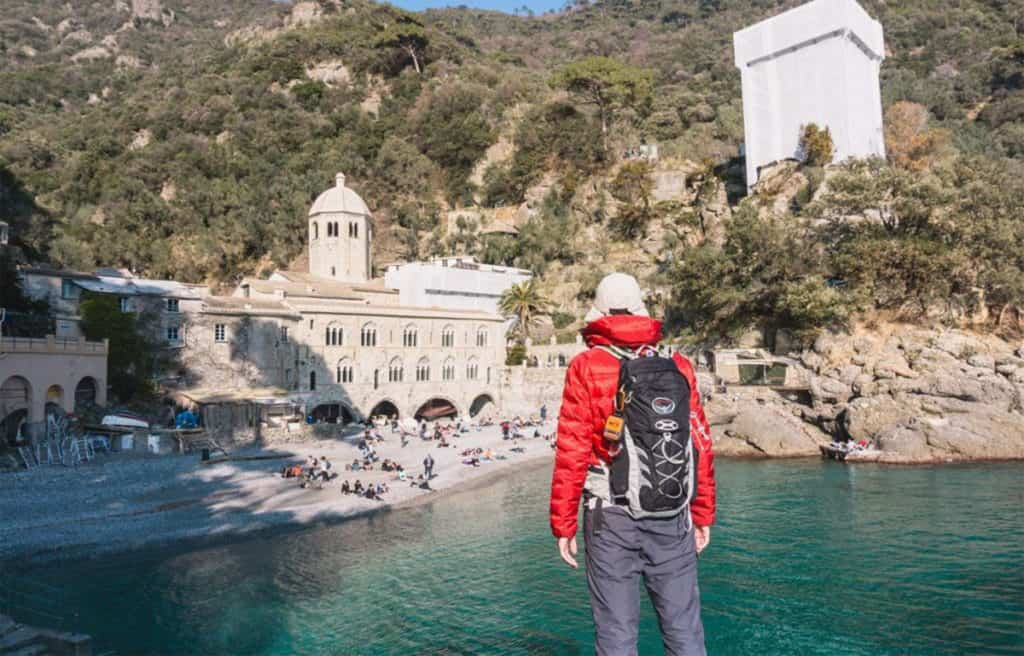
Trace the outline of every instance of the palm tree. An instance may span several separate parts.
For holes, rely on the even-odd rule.
[[[534,279],[532,279],[513,285],[503,292],[499,304],[499,309],[504,316],[515,319],[515,327],[518,331],[523,342],[529,338],[530,327],[537,325],[541,316],[547,314],[550,302],[542,296]]]

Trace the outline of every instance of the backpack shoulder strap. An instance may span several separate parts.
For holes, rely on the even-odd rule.
[[[598,345],[597,348],[607,352],[620,361],[623,360],[630,360],[635,359],[639,356],[629,349],[623,347],[612,345]]]

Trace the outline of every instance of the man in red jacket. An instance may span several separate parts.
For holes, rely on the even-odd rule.
[[[715,509],[715,484],[710,430],[702,408],[693,368],[689,361],[677,353],[673,358],[690,388],[690,433],[698,464],[696,494],[688,509],[671,518],[633,518],[622,505],[603,505],[590,491],[587,475],[602,472],[613,458],[604,435],[605,422],[612,413],[621,362],[604,347],[635,349],[656,344],[661,338],[661,322],[648,317],[638,284],[632,276],[616,273],[605,277],[598,286],[594,304],[582,333],[590,349],[574,357],[568,368],[557,432],[557,445],[550,504],[550,522],[562,560],[575,569],[577,517],[586,482],[588,491],[584,518],[587,576],[595,628],[595,648],[598,655],[636,654],[639,626],[639,582],[642,575],[657,613],[666,655],[705,655],[697,576],[697,555],[709,544]]]

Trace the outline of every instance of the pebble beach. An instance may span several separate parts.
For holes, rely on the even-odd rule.
[[[51,560],[87,557],[186,540],[219,539],[279,527],[328,523],[428,500],[453,489],[482,482],[552,458],[554,452],[547,440],[534,438],[517,440],[522,453],[511,453],[512,442],[503,440],[499,426],[488,426],[449,439],[451,448],[439,448],[435,442],[412,437],[404,448],[398,435],[384,429],[384,442],[374,447],[379,457],[399,462],[413,479],[422,472],[425,455],[430,452],[436,461],[429,491],[399,480],[395,472],[374,471],[347,471],[345,467],[358,457],[359,432],[343,439],[311,441],[232,451],[227,461],[202,463],[198,454],[151,456],[120,454],[98,455],[96,460],[76,468],[44,467],[0,476],[0,560]],[[285,465],[303,464],[309,455],[330,460],[338,477],[318,488],[301,488],[299,480],[282,478],[280,472]],[[385,482],[391,490],[379,501],[340,493],[341,481],[368,483]],[[462,451],[471,448],[491,449],[498,458],[475,467],[463,463]],[[540,429],[543,435],[553,431],[553,420]]]

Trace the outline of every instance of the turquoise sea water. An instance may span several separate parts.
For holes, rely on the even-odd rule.
[[[584,576],[559,564],[547,527],[546,498],[549,473],[546,467],[424,505],[342,524],[243,540],[215,547],[186,547],[51,566],[37,575],[64,587],[83,631],[94,635],[100,649],[124,654],[592,654],[591,628]],[[1024,466],[984,465],[907,468],[851,466],[813,461],[742,462],[719,460],[719,523],[699,567],[710,655],[787,654],[1024,654]],[[661,654],[655,618],[644,601],[640,654]]]

